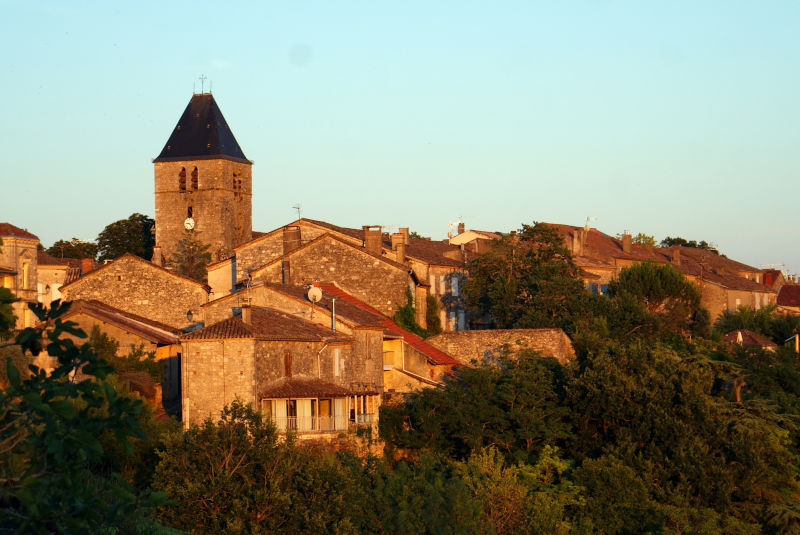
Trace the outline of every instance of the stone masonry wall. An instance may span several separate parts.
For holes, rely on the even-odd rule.
[[[192,217],[195,221],[195,232],[199,233],[200,240],[211,245],[212,260],[216,261],[230,255],[235,247],[250,240],[252,236],[252,186],[251,165],[225,159],[155,162],[155,202],[156,244],[160,246],[166,261],[175,252],[176,244],[185,236],[184,222],[188,215],[188,208],[192,207]],[[183,168],[186,174],[186,190],[179,189],[179,176]],[[196,167],[198,171],[198,190],[192,188],[192,171]]]
[[[291,279],[291,284],[299,285],[308,284],[316,279],[334,282],[344,290],[388,316],[392,316],[398,307],[406,304],[406,292],[409,282],[409,274],[398,266],[388,264],[359,249],[328,238],[298,250],[289,256]],[[254,273],[254,279],[272,282],[281,282],[281,267],[278,262]]]
[[[575,357],[574,351],[569,339],[561,329],[499,329],[497,330],[484,330],[464,331],[452,333],[444,333],[427,338],[426,342],[447,353],[463,363],[468,364],[474,359],[480,362],[484,360],[490,360],[504,355],[507,349],[513,359],[523,350],[527,349],[539,352],[543,356],[552,356],[562,363]]]
[[[83,299],[100,301],[118,309],[178,328],[186,327],[189,323],[186,317],[187,310],[192,310],[195,318],[201,318],[201,305],[207,301],[207,294],[204,287],[191,281],[176,276],[149,263],[128,257],[123,257],[110,264],[62,288],[62,293],[65,300]]]
[[[213,341],[184,341],[182,357],[182,413],[184,425],[188,427],[190,423],[200,423],[207,417],[218,418],[222,408],[238,397],[242,402],[255,404],[256,400],[255,385],[254,342],[251,338]]]
[[[114,325],[101,321],[89,315],[82,313],[78,313],[68,317],[69,320],[75,322],[86,333],[87,337],[91,335],[92,330],[95,325],[99,327],[100,331],[112,338],[119,343],[117,356],[123,356],[131,353],[131,345],[138,348],[142,344],[144,345],[143,350],[146,352],[156,351],[157,345],[148,340]],[[79,345],[87,342],[89,338],[78,338],[71,335],[65,335]]]

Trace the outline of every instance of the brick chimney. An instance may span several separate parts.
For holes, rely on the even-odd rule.
[[[246,324],[250,325],[252,321],[251,313],[252,309],[249,304],[243,304],[241,307],[241,315],[242,321]]]
[[[383,227],[375,225],[371,226],[362,226],[364,247],[368,251],[374,254],[381,254],[382,240],[381,232]]]
[[[457,228],[458,235],[459,234],[463,234],[465,231],[465,225],[463,222],[459,222]]]
[[[671,260],[674,265],[679,266],[681,265],[681,262],[680,249],[676,248],[672,251],[672,256]]]
[[[626,230],[622,236],[622,248],[625,253],[631,253],[632,249],[632,237],[630,233]]]
[[[400,227],[398,231],[404,235],[404,243],[407,245],[409,242],[410,235],[409,228],[407,227]]]
[[[290,225],[283,228],[283,254],[286,254],[300,247],[301,243],[301,227],[294,225]]]
[[[94,260],[91,258],[81,258],[81,275],[85,275],[93,270],[94,266]]]
[[[396,261],[402,263],[405,261],[405,250],[406,246],[404,233],[399,232],[391,234],[392,249],[395,253]]]

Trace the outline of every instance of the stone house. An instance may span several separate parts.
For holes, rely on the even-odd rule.
[[[78,300],[97,301],[117,309],[167,326],[174,329],[181,329],[191,326],[201,319],[202,307],[208,300],[208,286],[172,272],[131,254],[126,254],[60,288],[64,300],[74,301]]]
[[[37,301],[49,307],[51,302],[62,297],[60,289],[74,273],[76,264],[80,265],[80,260],[54,257],[43,251],[38,251],[37,256]]]
[[[373,329],[356,330],[351,334],[337,332],[293,315],[268,308],[246,304],[238,308],[239,314],[182,336],[182,412],[185,425],[216,417],[225,405],[237,398],[261,408],[273,421],[281,432],[292,430],[304,437],[323,435],[347,430],[351,425],[375,425],[382,387],[381,334]]]
[[[712,320],[726,310],[734,310],[739,306],[749,306],[757,309],[776,302],[776,290],[765,283],[763,270],[732,260],[708,250],[680,246],[662,247],[634,245],[630,234],[625,232],[620,239],[605,234],[588,226],[581,227],[547,223],[562,234],[566,247],[570,250],[588,289],[596,293],[605,293],[609,281],[616,277],[621,269],[646,261],[671,265],[683,273],[686,278],[697,285],[701,293],[701,304],[710,312]]]
[[[32,326],[36,321],[34,316],[28,307],[28,303],[36,303],[38,296],[37,288],[38,282],[38,259],[37,248],[39,244],[39,240],[37,236],[25,230],[8,223],[0,223],[0,286],[11,291],[19,300],[11,305],[16,319],[16,328],[21,329]]]
[[[517,358],[522,351],[534,351],[545,357],[555,357],[562,365],[576,357],[570,340],[562,330],[557,328],[542,328],[540,329],[506,329],[474,330],[459,332],[443,333],[427,338],[426,342],[439,349],[446,352],[463,364],[470,365],[474,360],[478,363],[494,361],[501,357]]]
[[[733,346],[736,345],[744,347],[756,348],[771,351],[776,351],[777,345],[769,339],[754,332],[744,329],[739,329],[725,334],[723,337],[723,341],[729,345]]]
[[[383,393],[385,397],[422,388],[441,385],[444,376],[460,363],[419,337],[403,329],[377,310],[330,282],[315,283],[322,291],[322,298],[316,304],[309,301],[306,287],[271,283],[255,282],[251,287],[210,302],[203,307],[207,325],[227,318],[245,305],[268,307],[324,327],[335,327],[336,332],[351,336],[366,336],[380,340],[382,344]]]
[[[261,235],[249,242],[236,247],[231,258],[210,265],[208,269],[208,280],[215,298],[231,291],[237,286],[245,285],[248,274],[280,259],[291,252],[327,234],[354,247],[411,269],[414,285],[410,287],[416,310],[416,321],[424,327],[426,315],[426,297],[429,293],[437,299],[442,326],[446,329],[464,328],[466,323],[463,303],[458,289],[465,276],[464,267],[465,253],[462,247],[447,242],[411,238],[408,228],[401,228],[399,232],[390,235],[382,232],[381,226],[364,226],[360,229],[337,226],[323,221],[301,218],[283,227]],[[290,272],[294,275],[304,275],[289,261]],[[348,291],[357,295],[355,288],[347,287]],[[359,297],[374,305],[364,294]],[[319,280],[332,280],[329,274]],[[405,304],[407,299],[403,296],[400,305]]]

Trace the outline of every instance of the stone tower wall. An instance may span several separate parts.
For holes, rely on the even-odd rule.
[[[251,165],[226,159],[204,159],[198,160],[155,162],[155,201],[156,245],[161,246],[162,255],[167,262],[176,249],[176,243],[185,237],[184,223],[190,207],[200,241],[211,245],[212,262],[228,257],[235,247],[250,240],[252,236],[252,184]],[[197,189],[193,189],[192,172],[197,167]],[[184,168],[186,189],[182,191],[180,175]]]

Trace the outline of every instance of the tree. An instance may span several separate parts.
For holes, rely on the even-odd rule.
[[[473,452],[483,447],[494,446],[509,459],[528,461],[534,459],[543,446],[568,435],[569,431],[565,419],[568,411],[561,403],[561,369],[556,360],[527,354],[520,356],[518,362],[503,358],[497,364],[486,364],[476,367],[462,367],[446,380],[445,386],[440,389],[424,389],[407,395],[405,403],[394,406],[382,405],[379,422],[381,437],[392,446],[403,449],[428,450],[457,459],[465,459]]]
[[[712,244],[704,240],[698,242],[695,240],[691,240],[687,241],[686,239],[679,237],[670,237],[668,236],[660,242],[660,247],[682,246],[707,250],[715,254],[719,254],[717,248]]]
[[[521,328],[560,327],[569,333],[574,331],[577,322],[590,315],[593,307],[593,297],[586,291],[570,253],[556,229],[540,222],[524,226],[517,234],[503,237],[497,241],[491,249],[468,264],[469,278],[465,285],[466,302],[474,317],[488,317],[493,325],[499,328]]]
[[[725,310],[717,319],[714,325],[714,330],[721,335],[739,329],[749,330],[770,338],[778,344],[782,344],[790,337],[800,332],[800,317],[785,315],[777,313],[777,305],[773,304],[756,309],[748,306],[740,306],[735,311]]]
[[[700,307],[700,293],[696,286],[689,281],[676,269],[668,264],[659,264],[647,261],[621,270],[618,277],[609,284],[609,294],[618,306],[630,308],[631,304],[640,306],[656,321],[651,323],[650,328],[662,328],[674,332],[691,327],[695,313]],[[640,326],[650,322],[646,317]]]
[[[50,247],[46,249],[46,253],[58,258],[72,258],[76,259],[85,258],[90,258],[95,259],[98,252],[98,246],[96,243],[83,241],[73,237],[71,240],[58,240]]]
[[[104,453],[99,436],[110,432],[119,446],[130,451],[130,440],[136,437],[144,438],[136,418],[143,408],[141,401],[119,395],[106,379],[112,368],[94,353],[88,344],[78,347],[69,339],[61,339],[65,332],[82,339],[86,336],[73,322],[62,322],[59,317],[68,310],[68,304],[55,301],[49,312],[39,304],[30,307],[43,323],[38,327],[25,329],[16,339],[25,352],[36,355],[44,349],[59,362],[51,373],[30,365],[30,373],[24,380],[9,359],[7,369],[10,387],[0,392],[0,499],[0,532],[29,533],[96,533],[102,528],[129,531],[133,529],[132,522],[146,514],[147,509],[163,501],[164,495],[136,494],[126,482],[103,469],[102,464]]]
[[[631,240],[632,244],[644,246],[649,245],[653,246],[657,243],[653,236],[642,233],[637,233]],[[622,240],[623,234],[617,234],[616,237],[618,240]]]
[[[16,318],[13,312],[12,303],[18,301],[10,290],[4,288],[0,288],[0,341],[10,338],[13,334],[16,323]]]
[[[152,249],[154,245],[154,236],[152,231],[155,224],[154,220],[143,214],[134,213],[127,219],[119,220],[108,225],[104,229],[98,236],[97,242],[100,261],[115,259],[127,253],[133,254],[147,260],[152,257]]]
[[[211,261],[210,245],[202,243],[199,239],[199,232],[187,230],[184,233],[184,238],[177,242],[176,251],[171,257],[169,261],[169,266],[177,273],[200,282],[206,282],[207,278],[207,272],[206,267]]]

